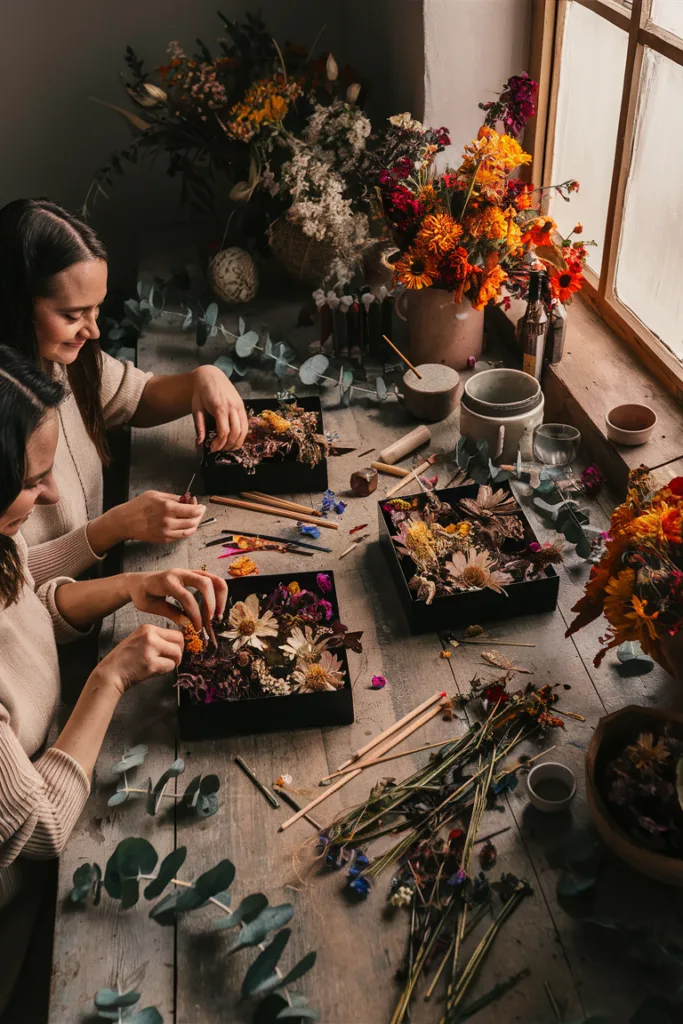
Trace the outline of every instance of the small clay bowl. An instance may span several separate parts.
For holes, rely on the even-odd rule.
[[[613,441],[624,446],[636,446],[646,443],[650,438],[657,423],[657,416],[653,409],[645,405],[637,404],[626,404],[615,407],[606,414],[607,435]]]
[[[557,762],[546,762],[535,766],[529,773],[527,780],[527,787],[530,801],[533,806],[540,811],[548,813],[562,811],[568,807],[576,792],[576,779],[573,772],[566,766]]]

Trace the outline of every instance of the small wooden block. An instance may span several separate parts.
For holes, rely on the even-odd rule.
[[[372,468],[365,468],[352,473],[350,481],[350,486],[354,493],[361,497],[366,497],[373,493],[377,488],[378,484],[378,471]]]

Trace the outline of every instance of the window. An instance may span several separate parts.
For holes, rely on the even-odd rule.
[[[535,128],[535,168],[541,171],[544,185],[576,177],[582,188],[569,205],[557,196],[551,197],[549,211],[563,231],[569,232],[578,220],[584,225],[584,235],[598,243],[589,253],[585,297],[630,344],[679,398],[683,387],[683,0],[537,0],[534,29],[537,55],[535,73],[541,84],[539,122]]]

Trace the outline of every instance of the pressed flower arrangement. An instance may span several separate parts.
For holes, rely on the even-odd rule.
[[[627,641],[639,641],[644,651],[674,676],[679,666],[673,663],[669,647],[683,626],[683,477],[676,477],[665,487],[653,492],[651,478],[645,466],[631,471],[626,499],[613,513],[603,555],[591,571],[585,594],[573,609],[577,614],[567,632],[568,637],[604,614],[610,625],[601,641],[603,645],[594,660],[597,666],[609,650]]]
[[[213,434],[209,433],[205,444],[203,473],[206,489],[213,493],[236,493],[240,490],[261,488],[273,494],[325,490],[328,484],[326,459],[329,453],[329,443],[324,434],[320,398],[308,397],[291,401],[275,399],[271,400],[252,400],[247,407],[249,430],[244,443],[240,449],[211,453],[209,449]]]
[[[476,138],[465,146],[460,166],[437,173],[434,158],[451,142],[446,128],[428,129],[407,114],[391,117],[385,140],[376,153],[387,160],[376,177],[383,213],[399,251],[394,259],[395,282],[410,290],[437,288],[452,292],[455,303],[468,298],[475,310],[482,310],[490,300],[510,304],[507,293],[501,300],[502,289],[517,294],[525,291],[529,268],[542,265],[548,270],[552,297],[565,304],[582,285],[587,243],[573,237],[584,229],[578,224],[568,238],[560,238],[556,223],[542,213],[543,196],[552,189],[567,200],[580,186],[573,180],[545,189],[536,189],[515,174],[532,160],[516,139],[535,110],[536,83],[526,75],[511,77],[497,102],[482,105],[487,117]]]
[[[555,606],[559,579],[553,567],[563,560],[562,543],[540,544],[509,487],[470,486],[379,502],[380,539],[396,581],[413,630],[449,628],[461,614],[468,624],[481,618],[499,618],[551,609]],[[515,586],[515,600],[507,600],[510,586]]]
[[[184,717],[195,724],[216,722],[219,732],[255,731],[318,724],[346,724],[354,719],[347,649],[362,652],[361,633],[350,633],[340,621],[332,573],[303,574],[230,581],[230,599],[223,622],[215,627],[216,646],[192,633],[185,634],[185,653],[178,674],[181,708],[181,731]]]

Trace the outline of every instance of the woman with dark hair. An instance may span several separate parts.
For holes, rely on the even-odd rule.
[[[141,610],[179,623],[184,613],[196,629],[211,628],[214,615],[223,616],[228,591],[224,581],[208,573],[178,570],[156,573],[124,574],[100,580],[78,582],[58,576],[37,589],[26,564],[26,545],[20,533],[34,510],[54,505],[60,499],[52,468],[60,430],[57,413],[64,391],[62,383],[49,378],[4,345],[0,347],[0,625],[0,964],[0,1018],[20,969],[38,907],[45,876],[37,862],[59,856],[88,796],[91,775],[105,734],[120,698],[128,688],[150,677],[172,671],[180,662],[183,645],[181,632],[148,624],[137,629],[106,656],[90,675],[71,714],[53,746],[43,749],[61,692],[55,638],[63,642],[83,636],[93,623],[131,601]],[[189,588],[200,592],[204,603],[201,609]],[[166,600],[169,596],[180,602],[181,609]]]
[[[39,584],[62,572],[79,576],[117,543],[130,539],[164,544],[192,535],[206,510],[202,505],[181,503],[176,495],[151,490],[102,514],[102,464],[108,461],[106,430],[125,423],[142,427],[164,423],[192,413],[199,445],[205,439],[207,413],[217,423],[213,450],[241,446],[247,433],[247,418],[242,400],[228,378],[215,366],[202,366],[190,373],[159,377],[136,369],[131,363],[121,363],[99,350],[97,318],[107,287],[106,250],[92,229],[52,202],[20,199],[0,209],[0,307],[3,311],[4,336],[28,359],[71,388],[59,411],[60,433],[54,471],[61,495],[58,505],[39,508],[25,531],[32,575]]]

